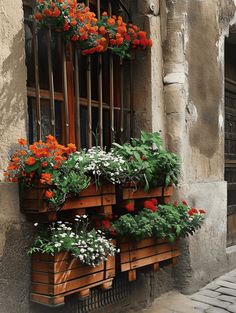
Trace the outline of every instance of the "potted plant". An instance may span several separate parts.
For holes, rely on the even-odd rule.
[[[32,18],[35,21],[38,28],[49,28],[54,31],[61,32],[66,41],[70,41],[77,42],[82,50],[87,51],[88,49],[91,53],[104,51],[106,44],[106,39],[98,33],[97,20],[95,13],[90,11],[89,7],[88,7],[83,3],[79,3],[75,0],[37,0]]]
[[[99,33],[103,36],[109,35],[109,44],[108,48],[115,54],[122,58],[131,58],[131,51],[138,49],[145,49],[152,46],[152,39],[147,38],[147,34],[145,31],[141,31],[139,27],[131,23],[125,23],[121,16],[115,17],[117,16],[108,16],[107,12],[103,12],[101,20],[100,18],[97,23],[99,29]]]
[[[40,141],[28,146],[24,139],[19,139],[20,148],[12,155],[10,163],[5,174],[10,181],[19,181],[20,193],[21,210],[30,217],[30,219],[37,220],[41,217],[45,217],[56,221],[58,212],[65,212],[71,210],[75,213],[84,214],[87,209],[96,208],[102,212],[111,211],[111,205],[115,203],[115,189],[113,185],[104,179],[99,181],[99,185],[95,174],[89,170],[93,165],[90,155],[83,152],[77,153],[75,145],[69,144],[66,146],[60,145],[54,137],[50,135],[48,135],[45,142]]]
[[[162,205],[158,205],[156,198],[144,202],[144,209],[139,209],[133,208],[133,210],[129,209],[129,213],[121,216],[113,222],[107,224],[103,223],[104,228],[111,232],[111,234],[117,238],[117,244],[120,250],[119,266],[120,272],[128,272],[129,281],[136,280],[136,269],[144,266],[151,265],[155,271],[167,261],[175,263],[177,258],[180,254],[177,242],[179,238],[191,235],[200,227],[206,212],[203,210],[198,210],[189,206],[186,201],[170,203]]]
[[[114,142],[114,154],[117,154],[121,156],[126,160],[125,165],[127,174],[126,176],[126,180],[122,182],[123,186],[120,197],[118,199],[120,204],[124,205],[133,200],[133,203],[141,200],[143,201],[155,197],[160,199],[158,200],[164,203],[169,201],[173,191],[173,185],[178,184],[178,177],[180,170],[180,164],[178,156],[165,150],[163,146],[163,143],[159,133],[151,133],[141,132],[140,138],[132,138],[130,143],[128,143],[121,145]]]
[[[108,240],[100,230],[89,229],[87,216],[76,216],[74,224],[59,221],[48,226],[43,225],[40,229],[37,223],[35,225],[38,229],[38,234],[32,246],[27,253],[32,256],[32,271],[31,300],[43,304],[54,306],[63,305],[65,296],[76,293],[82,298],[88,296],[90,288],[98,286],[103,289],[107,289],[111,288],[113,278],[115,275],[115,256],[116,250],[114,241]]]

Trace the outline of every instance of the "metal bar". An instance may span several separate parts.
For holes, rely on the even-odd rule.
[[[51,132],[54,137],[56,132],[55,129],[55,105],[54,86],[54,81],[53,72],[52,61],[51,46],[52,36],[51,31],[51,27],[50,29],[49,27],[47,36],[48,46],[48,70],[49,82],[50,100],[51,121]]]
[[[99,143],[102,148],[103,146],[103,73],[102,56],[100,53],[98,56],[98,81],[99,105]],[[100,0],[97,0],[97,14],[99,20],[101,17],[101,5]]]
[[[124,75],[123,60],[124,59],[120,58],[120,109],[121,107],[120,115],[120,139],[121,143],[123,143],[124,137]]]
[[[110,63],[109,61],[109,70],[110,88],[110,137],[111,143],[113,142],[114,138],[114,69],[113,56],[111,53],[109,56]]]
[[[66,45],[63,41],[62,47],[62,51],[63,69],[63,85],[64,103],[64,113],[65,131],[65,143],[68,143],[69,141],[69,117],[68,100],[67,81],[67,75],[66,56]]]
[[[80,122],[80,96],[79,77],[79,68],[78,59],[79,51],[77,46],[76,44],[75,51],[75,94],[76,112],[75,126],[76,130],[76,143],[77,149],[80,149],[81,145],[81,141]]]
[[[114,140],[114,65],[113,56],[110,52],[109,59],[109,70],[110,88],[110,138],[111,144]],[[108,7],[108,13],[110,17],[112,14],[112,7],[110,1]]]
[[[133,99],[133,63],[131,59],[130,61],[130,136],[131,138],[134,137],[134,116]]]
[[[36,31],[36,26],[34,22],[33,29],[33,36],[34,50],[34,54],[35,72],[35,85],[36,103],[36,114],[37,132],[37,140],[41,140],[41,117],[41,111],[40,94],[39,75],[38,53],[38,39]]]
[[[91,56],[87,56],[87,101],[88,105],[87,107],[88,125],[88,146],[89,148],[92,147],[92,108],[91,83]]]

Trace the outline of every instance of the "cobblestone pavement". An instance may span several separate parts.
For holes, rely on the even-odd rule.
[[[194,294],[190,296],[185,296],[176,291],[170,292],[163,295],[155,301],[152,307],[147,309],[142,312],[145,313],[229,313],[236,313],[236,269],[220,277],[211,283],[207,285]]]
[[[236,270],[234,270],[217,279],[200,290],[196,293],[190,296],[191,299],[196,312],[203,313],[226,313],[230,312],[232,313],[236,313]]]

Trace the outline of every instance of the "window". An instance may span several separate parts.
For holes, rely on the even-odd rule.
[[[42,139],[49,134],[55,135],[59,142],[65,144],[69,142],[75,143],[78,148],[89,147],[96,144],[109,147],[114,140],[121,142],[128,139],[132,134],[132,124],[133,116],[131,83],[131,61],[122,60],[109,52],[88,56],[82,56],[76,44],[68,42],[64,42],[60,32],[53,32],[49,30],[36,30],[30,18],[34,1],[30,0],[24,0],[25,21],[27,80],[29,124],[29,142]],[[91,0],[86,3],[99,16],[103,10],[113,15],[119,8],[118,1],[98,0]]]

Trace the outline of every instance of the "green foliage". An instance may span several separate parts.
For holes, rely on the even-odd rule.
[[[54,186],[57,188],[53,189],[54,196],[48,201],[55,207],[60,207],[64,202],[69,195],[78,195],[82,190],[87,188],[90,182],[90,177],[86,175],[85,170],[86,159],[78,160],[76,154],[71,154],[67,160],[63,162],[61,167],[56,170],[52,172],[53,182]]]
[[[54,255],[63,251],[68,251],[81,262],[88,265],[95,266],[106,260],[108,255],[115,255],[116,250],[110,240],[106,239],[103,233],[99,230],[94,230],[96,229],[89,230],[87,216],[77,216],[73,225],[67,222],[62,223],[61,220],[48,226],[44,225],[40,227],[36,224],[34,225],[38,227],[38,234],[32,246],[28,251],[28,255],[32,255],[34,253],[42,253]]]
[[[118,237],[128,237],[134,240],[139,240],[150,237],[153,237],[161,239],[166,239],[171,242],[180,237],[191,235],[200,227],[204,219],[204,211],[191,208],[187,205],[180,202],[177,204],[173,204],[159,205],[156,213],[146,208],[142,209],[136,214],[126,214],[118,218],[119,219],[112,223],[112,229],[114,229]]]
[[[135,138],[131,139],[131,143],[128,143],[121,145],[114,143],[114,153],[122,156],[126,161],[126,171],[129,173],[127,181],[139,183],[145,186],[145,191],[152,187],[164,185],[168,185],[172,182],[176,185],[178,182],[178,177],[180,170],[180,164],[179,159],[176,155],[165,150],[159,133],[151,133],[141,132],[140,138]]]

